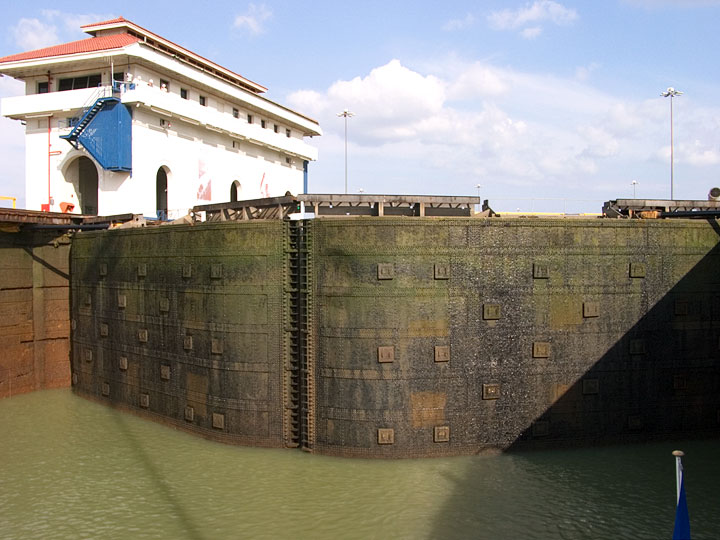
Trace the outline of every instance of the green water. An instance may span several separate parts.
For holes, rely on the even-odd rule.
[[[695,441],[463,458],[386,461],[327,458],[290,450],[249,449],[213,443],[76,397],[68,390],[53,390],[0,400],[0,539],[77,539],[82,538],[127,539],[374,539],[669,539],[673,531],[675,494],[673,450],[676,446],[685,450],[686,489],[694,540],[720,538],[720,441]]]

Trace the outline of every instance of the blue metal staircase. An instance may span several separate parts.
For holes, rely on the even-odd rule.
[[[60,138],[67,140],[74,148],[79,149],[78,142],[77,142],[80,135],[85,128],[95,117],[102,109],[104,104],[111,101],[120,102],[119,98],[109,97],[103,97],[96,100],[91,107],[86,109],[83,115],[75,125],[70,133],[66,135],[61,135]]]
[[[90,107],[85,108],[82,115],[69,133],[59,137],[68,141],[77,150],[81,144],[93,158],[106,170],[131,172],[132,163],[132,135],[131,131],[132,117],[130,112],[117,97],[105,96],[95,99]]]

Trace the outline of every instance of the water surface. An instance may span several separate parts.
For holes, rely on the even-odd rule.
[[[0,539],[150,538],[155,539],[466,539],[671,539],[674,516],[675,490],[673,448],[683,448],[688,502],[694,540],[720,538],[720,441],[692,441],[453,458],[385,461],[322,457],[291,450],[252,449],[211,442],[77,397],[69,390],[51,390],[0,400]]]

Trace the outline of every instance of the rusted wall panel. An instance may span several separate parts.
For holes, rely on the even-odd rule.
[[[33,240],[30,235],[15,233],[6,233],[0,232],[0,248],[3,256],[0,259],[0,274],[2,277],[2,289],[27,289],[32,288],[33,283],[32,264],[32,257],[31,259]]]
[[[283,446],[286,428],[283,412],[284,303],[286,223],[269,221],[263,222],[178,226],[78,234],[72,249],[73,378],[76,391],[217,439],[251,445]]]
[[[30,341],[33,337],[33,314],[32,307],[33,294],[32,287],[17,289],[13,288],[0,290],[0,337],[6,337],[15,336],[20,341]],[[32,275],[31,268],[27,268],[27,273]]]
[[[3,347],[3,353],[0,357],[0,398],[6,398],[11,396],[36,390],[38,386],[34,369],[34,348],[32,342],[18,342],[14,340]],[[2,346],[4,340],[0,339],[0,346]]]
[[[69,238],[65,235],[48,232],[29,232],[7,233],[0,232],[0,350],[0,398],[40,389],[66,386],[70,385],[69,340],[69,279]]]
[[[313,302],[314,452],[373,457],[431,456],[470,453],[492,448],[662,437],[670,433],[717,432],[720,421],[720,271],[717,230],[705,221],[659,222],[595,220],[352,219],[318,220],[311,223]]]

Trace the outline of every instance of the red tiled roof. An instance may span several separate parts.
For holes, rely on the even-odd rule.
[[[117,17],[117,18],[105,21],[94,23],[88,24],[81,26],[82,29],[90,27],[94,27],[104,25],[117,23],[124,22],[132,22],[130,21],[129,21],[123,17]]]
[[[250,87],[254,92],[261,93],[267,91],[267,88],[215,63],[210,60],[148,30],[122,17],[119,17],[111,20],[95,23],[87,24],[81,27],[85,31],[90,34],[95,35],[98,31],[109,27],[120,28],[126,28],[131,33],[145,37],[147,43],[147,38],[150,38],[150,45],[154,41],[160,44],[161,49],[165,46],[176,49],[183,55],[187,55],[207,64],[213,69],[218,69],[244,82],[246,87]]]
[[[219,77],[240,85],[256,93],[266,92],[267,88],[180,46],[122,17],[106,21],[84,25],[81,28],[95,37],[42,49],[0,58],[0,64],[18,61],[55,57],[80,53],[117,49],[141,41],[148,45],[173,54],[177,54],[178,58],[203,69],[208,69]],[[96,37],[100,30],[123,29],[125,33],[113,34]]]
[[[139,41],[139,38],[126,34],[115,34],[101,37],[94,37],[36,50],[3,57],[0,59],[0,63],[4,63],[18,61],[53,57],[121,48]]]

